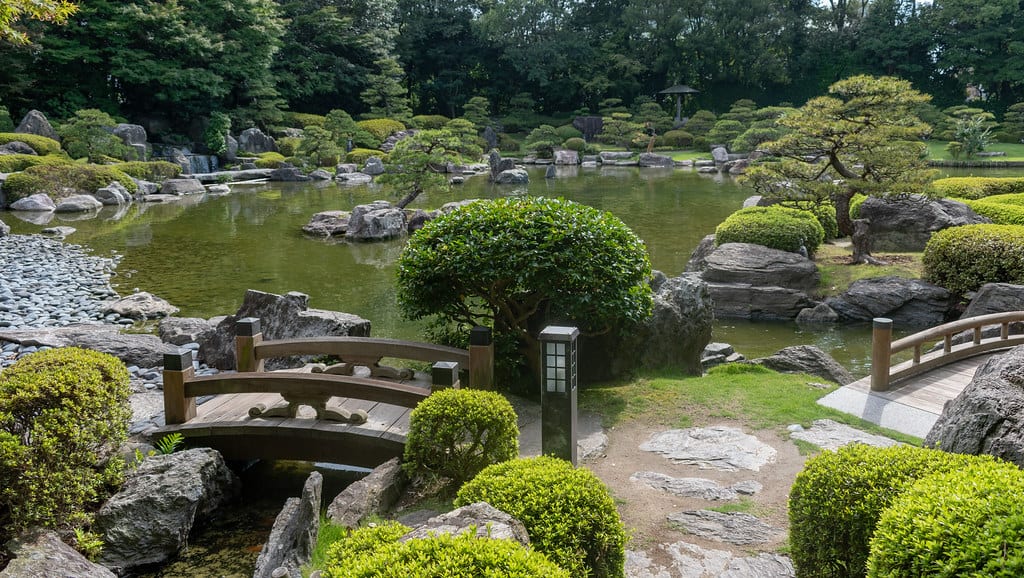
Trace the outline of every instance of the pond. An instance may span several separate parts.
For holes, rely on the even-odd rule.
[[[3,216],[15,233],[35,233],[46,226],[69,225],[78,229],[68,240],[91,247],[98,254],[117,252],[123,255],[114,284],[122,295],[137,289],[159,295],[182,309],[180,315],[206,318],[235,312],[247,288],[277,293],[297,291],[309,294],[312,307],[349,312],[370,319],[375,337],[418,338],[422,325],[401,318],[395,300],[394,265],[405,241],[357,244],[306,237],[300,229],[316,211],[344,209],[385,197],[388,193],[375,186],[347,186],[329,182],[236,185],[229,196],[198,196],[167,204],[136,204],[120,212],[106,207],[98,218],[64,222],[69,216],[57,215],[47,224],[26,223],[8,213]],[[654,267],[671,276],[680,274],[697,243],[751,194],[728,176],[699,174],[695,171],[628,167],[581,168],[559,166],[557,179],[545,179],[543,169],[531,169],[529,186],[491,185],[484,176],[473,177],[445,193],[424,194],[411,206],[431,209],[453,200],[525,194],[562,197],[610,211],[624,221],[646,242]],[[716,323],[713,339],[730,343],[747,357],[763,356],[793,344],[816,344],[858,374],[866,374],[869,355],[869,330],[866,326],[804,331],[791,322],[763,323],[723,320]]]

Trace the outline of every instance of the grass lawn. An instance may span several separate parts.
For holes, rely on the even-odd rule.
[[[821,275],[819,293],[821,297],[835,296],[843,292],[855,281],[871,277],[898,276],[908,278],[921,278],[923,274],[922,253],[871,253],[874,257],[889,262],[889,265],[880,266],[863,264],[849,265],[852,254],[851,247],[828,244],[822,244],[814,255],[814,260]]]
[[[966,159],[962,158],[958,160],[991,161],[1024,161],[1024,144],[1000,143],[994,143],[985,149],[988,152],[1006,152],[1006,157],[976,157],[973,159]],[[947,142],[930,141],[927,143],[929,159],[936,160],[955,160],[949,152],[945,150]]]

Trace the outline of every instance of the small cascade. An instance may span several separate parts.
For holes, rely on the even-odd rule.
[[[219,167],[218,162],[218,157],[213,155],[187,154],[186,156],[190,165],[190,174],[212,173],[217,171]]]

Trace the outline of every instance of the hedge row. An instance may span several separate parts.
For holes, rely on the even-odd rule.
[[[380,119],[374,119],[358,121],[357,126],[373,135],[378,141],[382,142],[396,132],[402,131],[406,129],[405,125],[399,121],[391,119],[382,118]]]
[[[978,199],[995,195],[1018,193],[1024,193],[1024,177],[953,177],[934,181],[931,186],[935,192],[944,197],[954,197],[966,199]]]
[[[68,164],[72,162],[69,158],[63,155],[53,155],[53,154],[41,156],[24,154],[0,155],[0,173],[11,173],[23,171],[28,167],[45,164]]]
[[[64,154],[58,141],[45,137],[37,135],[25,133],[0,133],[0,145],[17,141],[22,142],[28,145],[39,155],[51,155]]]
[[[112,166],[117,169],[137,179],[157,182],[178,177],[182,171],[181,165],[165,161],[130,161],[128,162],[121,162]]]
[[[749,207],[738,211],[729,216],[717,227],[715,240],[716,246],[728,243],[751,243],[790,252],[799,252],[803,246],[809,254],[813,254],[825,238],[825,230],[812,212],[775,206],[767,207]]]
[[[1024,284],[1024,227],[1013,225],[968,225],[945,229],[934,233],[925,248],[923,257],[924,279],[946,288],[955,294],[962,295],[978,289],[986,283],[997,282]]]
[[[137,191],[137,183],[128,175],[113,165],[71,164],[44,164],[28,167],[24,171],[12,174],[7,179],[3,187],[8,203],[39,193],[47,194],[55,200],[65,198],[74,194],[93,194],[98,189],[117,181],[133,194]]]
[[[990,201],[996,197],[991,197],[980,200],[973,200],[965,199],[964,202],[973,210],[978,214],[990,218],[994,224],[1005,225],[1024,225],[1024,205],[1007,204]],[[998,195],[1001,197],[1014,195]]]

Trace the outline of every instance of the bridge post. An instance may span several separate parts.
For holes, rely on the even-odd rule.
[[[438,361],[432,365],[431,378],[431,392],[443,389],[460,389],[459,374],[459,364],[455,362]]]
[[[476,389],[492,390],[494,386],[494,347],[492,337],[492,331],[489,327],[477,326],[470,331],[469,362],[469,387]]]
[[[873,318],[871,377],[870,386],[871,391],[887,391],[889,384],[891,357],[892,329],[893,322],[890,318]]]
[[[185,384],[194,377],[194,371],[191,350],[181,349],[174,352],[164,353],[163,387],[165,419],[165,424],[182,424],[196,417],[196,406],[195,397],[185,397]]]
[[[258,372],[263,371],[264,363],[263,359],[257,360],[255,354],[255,346],[263,341],[259,318],[248,317],[236,321],[236,367],[239,372]]]

